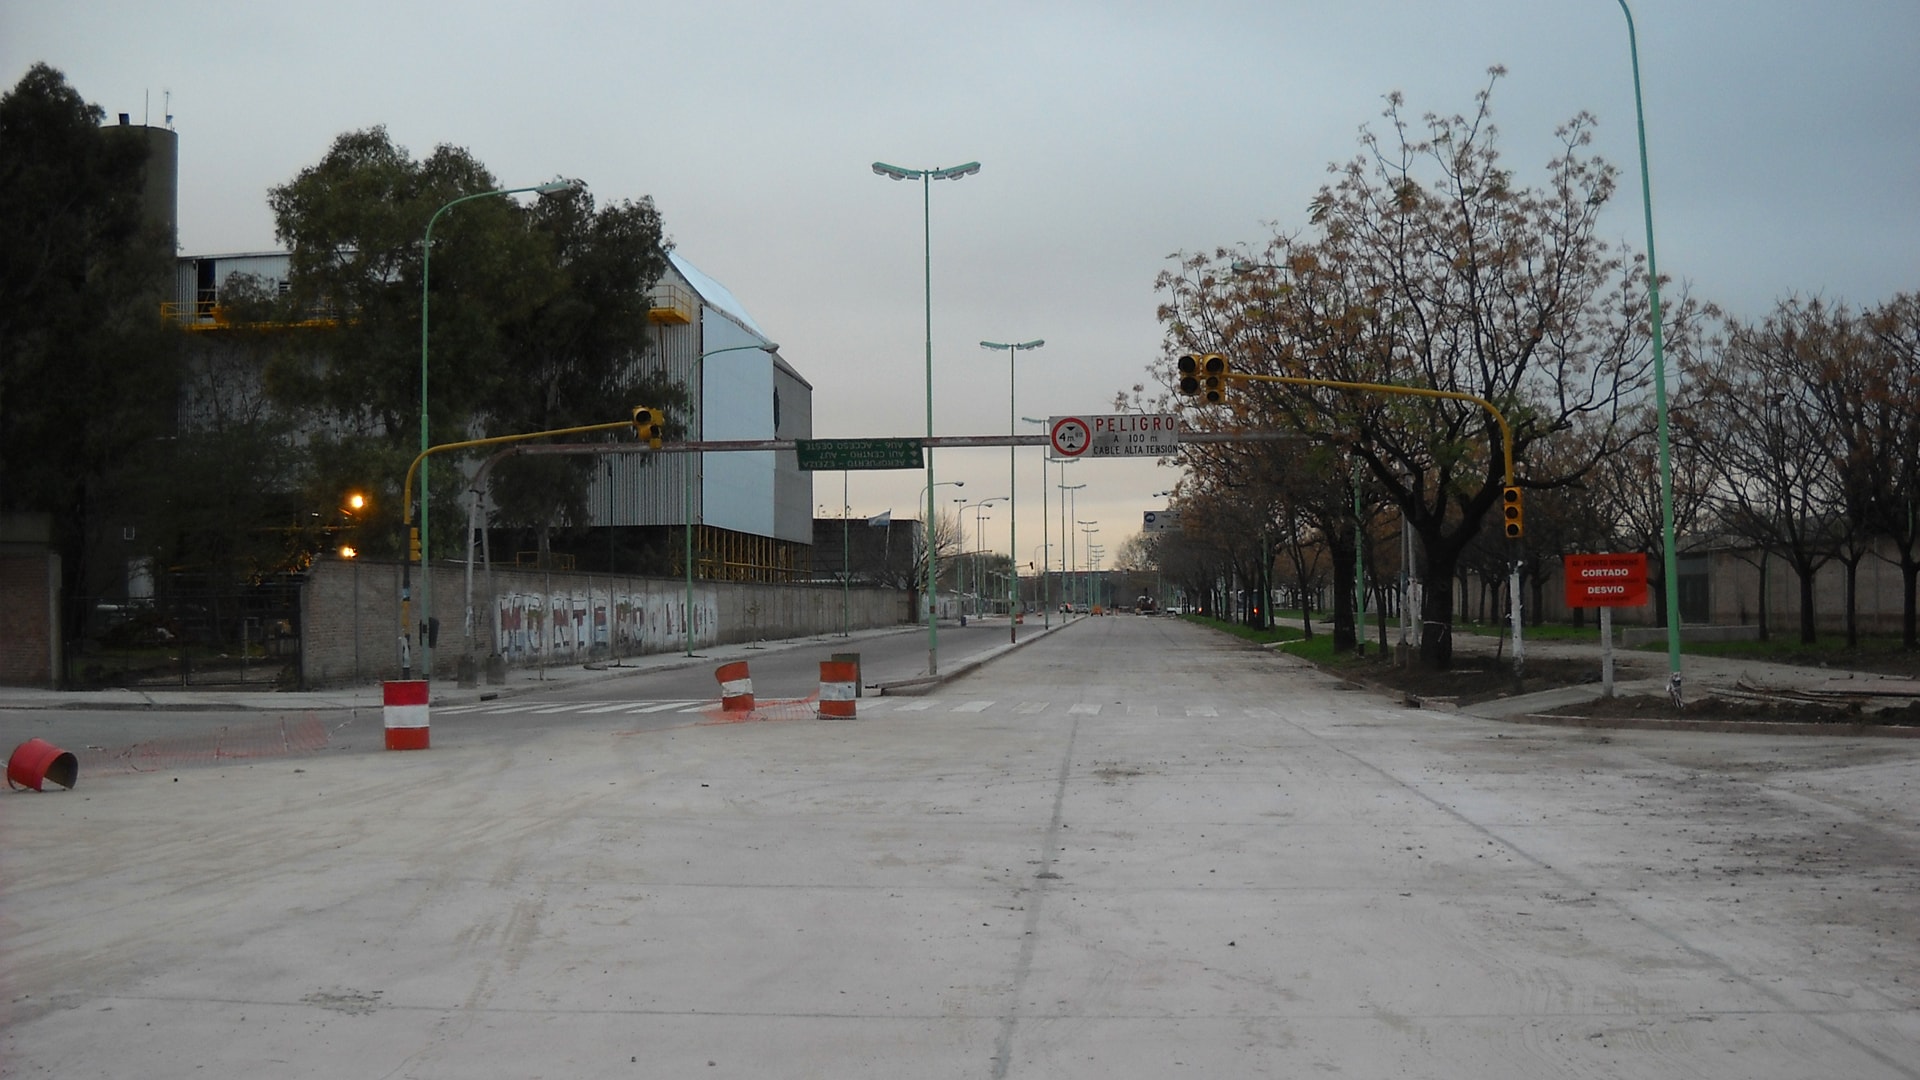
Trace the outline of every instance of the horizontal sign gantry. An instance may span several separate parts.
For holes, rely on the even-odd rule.
[[[913,438],[875,438],[871,439],[796,439],[793,444],[799,468],[804,471],[838,471],[916,469],[924,466],[921,440]]]

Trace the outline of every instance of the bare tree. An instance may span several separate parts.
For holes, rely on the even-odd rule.
[[[1276,235],[1255,263],[1228,251],[1186,261],[1159,281],[1173,299],[1161,309],[1167,354],[1218,350],[1244,371],[1467,394],[1493,403],[1510,423],[1517,484],[1535,490],[1571,485],[1634,436],[1627,408],[1647,383],[1651,363],[1639,264],[1614,253],[1596,234],[1596,217],[1615,189],[1615,169],[1586,153],[1594,120],[1581,113],[1558,130],[1561,145],[1542,188],[1521,187],[1501,164],[1489,107],[1495,68],[1471,115],[1425,115],[1416,135],[1397,94],[1389,97],[1387,138],[1363,131],[1361,150],[1312,201],[1310,238]],[[1212,427],[1292,425],[1361,464],[1387,501],[1402,509],[1426,560],[1422,664],[1441,669],[1450,663],[1454,567],[1507,482],[1502,427],[1473,401],[1266,384],[1232,390],[1232,402],[1200,409],[1194,420]],[[1581,453],[1544,454],[1535,448],[1577,431]]]

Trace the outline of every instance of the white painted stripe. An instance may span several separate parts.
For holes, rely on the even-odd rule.
[[[429,706],[424,705],[392,705],[384,706],[384,728],[429,728]]]
[[[922,698],[901,704],[897,711],[919,712],[931,709],[937,703],[937,699]]]
[[[1219,713],[1213,705],[1207,704],[1200,705],[1189,705],[1185,707],[1185,715],[1190,718],[1218,717]]]
[[[631,707],[632,702],[619,702],[610,704],[602,704],[594,703],[594,707],[581,710],[584,714],[599,714],[615,712],[625,710]]]
[[[958,713],[981,713],[996,703],[992,701],[971,701],[955,707],[952,711]]]
[[[487,707],[485,703],[480,704],[474,704],[450,706],[441,706],[434,710],[443,715],[457,714],[477,711]]]
[[[1015,706],[1014,713],[1021,715],[1034,715],[1044,712],[1052,703],[1045,701],[1038,702],[1022,702]]]
[[[697,713],[704,713],[721,705],[716,701],[714,702],[706,702],[688,707],[679,709],[674,711],[682,714]]]
[[[1101,711],[1102,705],[1098,703],[1077,703],[1070,706],[1067,712],[1071,715],[1098,715]]]
[[[538,714],[552,714],[579,711],[595,703],[589,702],[573,702],[539,708],[533,711]]]
[[[496,706],[498,707],[484,710],[487,715],[499,715],[524,714],[537,711],[544,707],[540,702]]]
[[[648,703],[631,707],[627,709],[628,714],[657,713],[675,710],[688,711],[686,707],[690,706],[704,707],[702,702],[689,699],[678,700],[655,703]]]

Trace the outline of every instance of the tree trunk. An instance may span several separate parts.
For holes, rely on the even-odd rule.
[[[1424,592],[1420,616],[1423,622],[1419,654],[1421,666],[1430,670],[1448,670],[1451,664],[1454,587],[1456,567],[1453,553],[1437,552],[1430,548],[1427,552],[1427,588]]]
[[[1360,639],[1356,631],[1354,583],[1349,575],[1335,572],[1333,585],[1334,608],[1333,649],[1337,653],[1354,651]],[[1330,547],[1333,566],[1350,568],[1353,564],[1354,553],[1352,533],[1339,534]]]
[[[1814,580],[1817,568],[1800,562],[1795,568],[1799,579],[1801,643],[1810,645],[1816,642],[1815,615],[1815,599]]]
[[[1847,649],[1856,649],[1859,644],[1857,606],[1857,573],[1861,556],[1857,556],[1845,562],[1845,636]]]

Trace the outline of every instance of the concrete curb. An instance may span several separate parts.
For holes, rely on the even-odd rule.
[[[972,673],[990,662],[1064,628],[1072,623],[1063,623],[1055,627],[1044,627],[1036,629],[1028,636],[963,662],[951,670],[938,675],[873,684],[880,691],[879,696],[918,696],[923,695],[953,679]]]

